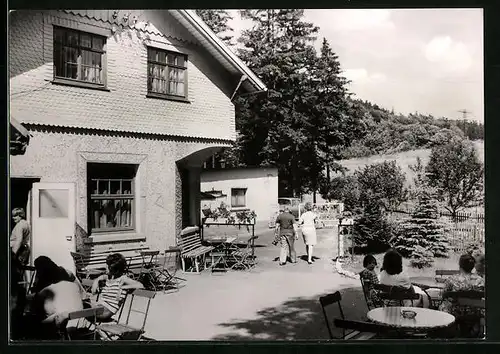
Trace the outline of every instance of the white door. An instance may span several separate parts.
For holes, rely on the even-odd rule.
[[[34,183],[32,193],[33,200],[32,207],[32,259],[34,260],[39,256],[43,255],[52,259],[56,264],[74,272],[74,263],[72,258],[70,252],[75,250],[75,185],[72,183]]]

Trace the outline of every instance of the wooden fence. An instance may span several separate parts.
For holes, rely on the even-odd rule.
[[[447,228],[448,239],[450,243],[451,248],[454,252],[461,253],[465,252],[468,246],[472,243],[476,243],[484,245],[485,241],[485,235],[484,214],[460,213],[453,222],[450,213],[442,212],[439,219]],[[409,218],[411,214],[407,211],[397,210],[388,213],[388,218],[393,221]]]

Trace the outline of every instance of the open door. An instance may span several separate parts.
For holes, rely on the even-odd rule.
[[[32,259],[34,260],[39,256],[43,255],[49,257],[57,264],[64,267],[69,270],[75,271],[74,263],[70,253],[75,250],[75,185],[72,183],[34,183],[32,193],[33,200],[32,207]]]

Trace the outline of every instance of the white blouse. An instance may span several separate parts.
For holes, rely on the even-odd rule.
[[[299,224],[303,224],[304,227],[315,227],[315,221],[317,217],[317,216],[314,212],[310,211],[308,211],[300,215]]]

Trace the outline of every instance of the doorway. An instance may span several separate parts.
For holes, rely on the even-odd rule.
[[[10,177],[10,199],[9,220],[11,220],[10,212],[15,208],[24,208],[26,215],[26,220],[31,223],[31,194],[33,183],[40,182],[40,178],[34,177]],[[11,221],[10,230],[14,227],[13,223]]]
[[[31,214],[32,216],[32,192],[33,184],[40,182],[40,177],[10,177],[10,207],[8,213],[9,217],[10,233],[15,225],[12,221],[11,213],[14,208],[22,208],[25,210],[26,218],[30,225],[32,225]],[[33,239],[31,236],[30,241],[30,248],[32,248]],[[32,259],[30,259],[30,264],[32,264]]]

